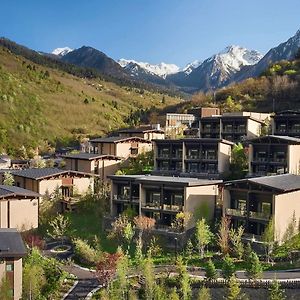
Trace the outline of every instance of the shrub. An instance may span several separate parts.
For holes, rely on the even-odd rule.
[[[85,241],[81,239],[78,238],[73,240],[74,248],[75,255],[78,260],[82,263],[88,265],[94,265],[99,260],[100,252],[100,251],[95,249],[92,247]]]

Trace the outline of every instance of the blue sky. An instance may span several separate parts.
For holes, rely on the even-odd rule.
[[[49,52],[58,47],[68,46],[72,48],[78,48],[83,45],[95,47],[115,59],[122,58],[127,58],[154,63],[158,63],[162,61],[182,66],[196,59],[204,59],[232,44],[236,44],[260,51],[263,53],[292,36],[300,27],[299,17],[300,7],[299,0],[165,0],[63,0],[59,1],[55,0],[48,1],[38,0],[3,0],[1,4],[0,36],[4,36],[36,50]]]

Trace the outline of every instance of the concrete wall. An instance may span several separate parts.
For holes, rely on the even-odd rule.
[[[283,235],[284,235],[294,213],[298,223],[300,216],[300,191],[295,191],[297,192],[292,192],[278,195],[274,196],[274,215],[275,229],[276,239],[281,242]]]
[[[4,200],[0,201],[0,228],[16,228],[20,231],[23,231],[38,227],[38,199],[21,199],[23,200],[15,199],[10,199],[8,200]],[[9,222],[8,219],[8,204],[9,206]]]
[[[219,173],[223,173],[229,171],[230,160],[231,156],[231,146],[227,144],[223,143],[220,142],[218,145],[218,171]]]
[[[49,195],[53,194],[56,190],[56,189],[60,187],[62,183],[62,180],[58,178],[59,179],[50,179],[48,180],[46,179],[39,181],[39,188],[38,192],[42,195],[48,194]],[[29,187],[28,189],[30,189]]]
[[[99,163],[99,171],[98,175],[100,175],[101,179],[105,181],[109,180],[108,179],[107,176],[112,175],[114,175],[119,168],[121,160],[101,160],[97,163]]]
[[[289,145],[288,148],[288,173],[297,174],[297,176],[300,172],[300,145]]]
[[[85,177],[81,178],[75,178],[73,179],[74,189],[80,194],[84,194],[88,192],[90,187],[91,187],[93,192],[93,186],[94,186],[93,182],[93,178]]]
[[[127,143],[120,143],[116,144],[116,153],[115,155],[117,156],[126,158],[130,156],[131,152],[130,147],[131,149],[131,145],[130,141],[129,143],[125,142]]]
[[[248,119],[247,122],[247,138],[249,139],[254,138],[260,136],[261,128],[261,123],[258,122],[254,120],[250,119]]]
[[[218,189],[217,185],[210,185],[208,186],[186,187],[184,193],[184,199],[185,203],[184,207],[184,211],[192,214],[192,218],[188,228],[191,228],[195,226],[195,221],[194,214],[197,209],[203,207],[203,213],[207,213],[207,216],[203,215],[203,216],[207,217],[208,221],[213,219],[214,214],[216,197],[218,194]]]

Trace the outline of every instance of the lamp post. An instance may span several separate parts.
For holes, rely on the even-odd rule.
[[[178,241],[177,237],[174,238],[175,244],[175,264],[177,261],[177,251]]]

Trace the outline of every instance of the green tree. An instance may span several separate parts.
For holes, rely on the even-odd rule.
[[[9,172],[5,172],[4,175],[3,183],[4,185],[13,186],[15,182],[14,180],[14,176]]]
[[[282,290],[281,289],[279,282],[277,280],[273,280],[273,281],[270,287],[269,292],[269,300],[285,300],[286,298],[284,291]]]
[[[228,283],[226,298],[226,300],[238,300],[243,299],[243,295],[241,294],[241,290],[240,285],[238,281],[234,275],[230,277]]]
[[[168,299],[173,300],[180,300],[180,298],[177,292],[177,289],[175,288],[173,288],[168,298]],[[158,300],[160,300],[159,298]]]
[[[23,297],[25,297],[25,299],[39,299],[42,294],[43,287],[46,285],[46,279],[45,274],[43,269],[40,265],[31,263],[25,263],[25,265],[23,269]]]
[[[247,261],[246,270],[246,274],[249,279],[256,279],[261,278],[262,274],[262,266],[259,260],[258,256],[255,252],[251,252]]]
[[[238,259],[242,259],[244,250],[244,248],[242,240],[242,236],[244,232],[244,227],[242,226],[240,226],[236,229],[230,229],[229,233],[230,239],[232,246],[232,251],[234,254]]]
[[[210,294],[210,289],[205,287],[204,285],[199,291],[198,295],[197,300],[212,300],[211,293]]]
[[[212,233],[209,226],[206,222],[204,218],[196,222],[196,230],[195,237],[196,235],[197,244],[200,256],[200,258],[203,258],[204,256],[205,247],[211,242],[212,238]]]
[[[148,300],[153,300],[154,296],[156,283],[155,280],[154,267],[152,258],[148,256],[148,257],[145,258],[143,265],[143,275],[145,282],[145,299]]]
[[[70,225],[70,222],[68,218],[61,214],[59,214],[55,219],[49,222],[49,223],[51,227],[51,231],[47,230],[48,235],[54,239],[57,239],[61,241],[61,244],[63,244],[63,240],[66,235],[68,229]]]
[[[296,218],[295,211],[294,211],[289,223],[283,236],[282,241],[285,242],[291,239],[297,232],[297,222]]]
[[[11,285],[9,282],[7,278],[3,277],[0,284],[0,299],[13,299],[13,297]]]
[[[224,254],[228,254],[230,248],[229,247],[229,240],[230,242],[229,233],[230,219],[227,217],[222,217],[221,222],[219,226],[219,231],[217,236],[218,242],[218,244],[222,253]]]
[[[194,246],[191,240],[192,239],[189,239],[186,245],[185,251],[185,255],[188,261],[189,260],[193,257],[192,256],[194,251]]]
[[[273,251],[275,239],[275,226],[273,218],[271,218],[262,236],[262,241],[264,242],[266,254],[266,258],[268,263],[270,262],[271,255]]]
[[[246,152],[242,144],[240,143],[239,143],[234,145],[232,149],[231,156],[230,170],[231,174],[230,179],[239,179],[244,177],[248,171],[248,156],[247,158]]]
[[[228,254],[226,254],[223,260],[222,269],[222,274],[225,279],[228,279],[232,277],[235,272],[235,268],[233,260]]]
[[[180,288],[179,288],[181,296],[181,298],[179,299],[187,300],[191,298],[192,289],[191,288],[189,275],[187,271],[186,265],[183,262],[182,257],[179,257],[177,261],[176,268],[177,268],[178,276],[178,283]]]
[[[206,265],[205,271],[205,275],[208,280],[213,280],[217,278],[217,272],[214,264],[210,258]]]

